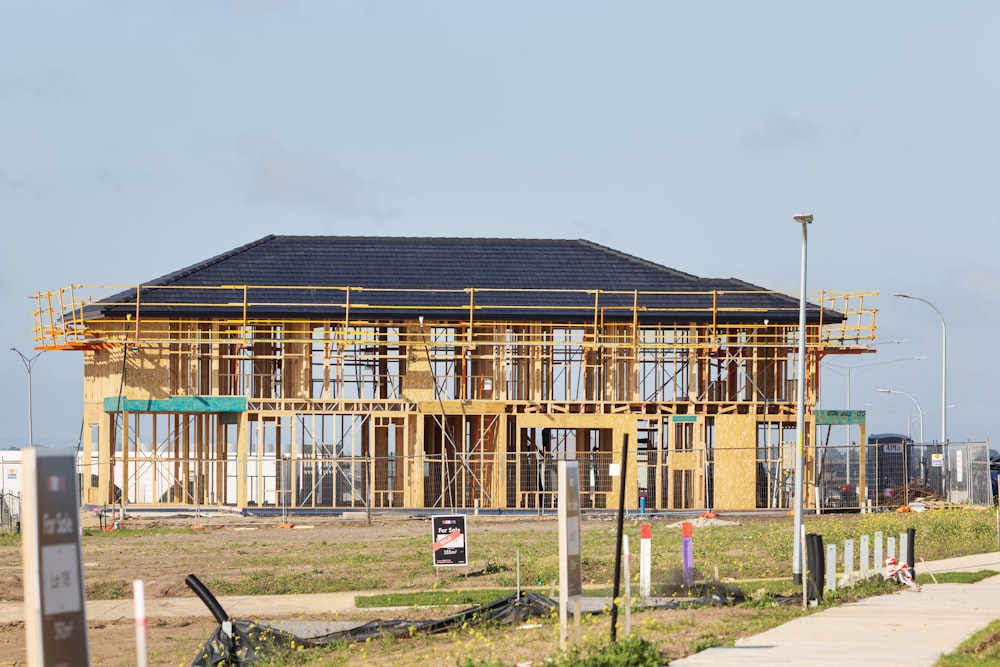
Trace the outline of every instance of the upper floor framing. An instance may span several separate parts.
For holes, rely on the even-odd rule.
[[[37,296],[35,333],[37,348],[88,350],[88,378],[121,385],[131,398],[163,398],[188,395],[243,396],[251,400],[360,401],[501,401],[514,404],[593,405],[691,403],[718,406],[793,402],[798,336],[797,301],[769,292],[771,308],[755,311],[730,295],[716,292],[673,295],[687,305],[671,310],[649,304],[669,302],[670,294],[559,290],[491,290],[488,306],[475,289],[462,290],[459,304],[454,290],[380,289],[378,298],[361,303],[369,289],[229,285],[210,288],[139,286],[102,298],[100,288],[73,287]],[[866,294],[820,294],[810,306],[806,335],[810,375],[823,355],[868,352],[875,341],[875,309],[865,307]],[[326,313],[316,312],[316,301],[305,308],[291,299],[268,301],[263,296],[290,296],[304,292],[325,293]],[[562,312],[549,306],[533,309],[533,304],[559,302],[578,304],[589,301],[588,310],[575,305]],[[503,312],[520,314],[518,319],[497,319]]]

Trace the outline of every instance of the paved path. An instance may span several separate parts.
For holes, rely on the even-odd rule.
[[[929,667],[944,653],[950,652],[972,634],[1000,616],[1000,576],[974,584],[932,584],[924,586],[920,592],[905,590],[895,594],[871,597],[856,603],[847,604],[797,619],[757,635],[738,641],[731,647],[716,647],[670,663],[672,667],[763,666],[794,665],[798,666],[907,667]],[[917,565],[917,573],[991,570],[1000,571],[1000,552]]]
[[[363,595],[367,593],[352,592],[321,594],[245,596],[217,596],[217,600],[225,611],[233,618],[239,618],[336,613],[354,609],[356,595]],[[213,616],[201,600],[193,594],[189,597],[146,599],[146,617]],[[115,620],[121,618],[134,618],[133,599],[116,600],[87,600],[86,607],[88,620]],[[0,603],[0,622],[9,622],[23,620],[23,604],[19,602]]]

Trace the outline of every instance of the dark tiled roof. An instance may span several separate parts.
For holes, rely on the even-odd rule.
[[[342,317],[345,291],[314,289],[318,287],[351,287],[351,312],[359,317],[409,319],[421,313],[435,319],[454,319],[459,313],[447,309],[469,306],[469,289],[475,289],[476,319],[566,321],[585,321],[593,319],[594,290],[599,290],[605,319],[632,319],[630,308],[638,290],[645,322],[684,322],[706,320],[713,305],[712,291],[727,321],[797,322],[799,301],[735,279],[704,279],[583,240],[466,238],[277,236],[272,235],[143,284],[142,309],[144,317],[190,315],[202,318],[230,315],[242,309],[243,289],[177,289],[251,285],[273,287],[251,290],[247,296],[249,315],[256,317]],[[113,296],[109,302],[134,302],[135,292],[129,291]],[[826,310],[824,322],[840,322],[842,315]],[[818,307],[811,307],[809,321],[819,318]],[[193,303],[207,304],[193,310],[187,305]],[[399,292],[400,288],[425,291]]]

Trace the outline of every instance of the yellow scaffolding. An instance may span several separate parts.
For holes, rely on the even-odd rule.
[[[593,298],[592,315],[583,346],[611,348],[636,345],[635,341],[602,340],[600,331],[610,319],[617,323],[630,320],[635,331],[642,327],[640,319],[672,320],[680,316],[705,328],[698,340],[674,344],[685,348],[730,345],[735,338],[743,338],[760,347],[782,347],[788,344],[785,327],[777,327],[761,317],[767,313],[790,316],[799,312],[797,301],[784,308],[766,309],[719,306],[719,298],[735,292],[718,290],[707,292],[631,292],[592,290],[467,289],[457,290],[379,289],[352,287],[264,285],[176,286],[72,286],[37,294],[33,320],[36,350],[67,350],[96,349],[118,344],[170,344],[184,339],[184,331],[198,330],[207,320],[217,323],[207,340],[202,330],[197,337],[200,343],[232,343],[234,339],[248,341],[250,332],[304,320],[342,324],[343,336],[328,341],[338,345],[359,343],[345,333],[356,327],[374,326],[392,320],[386,313],[426,313],[429,320],[464,324],[468,345],[479,324],[504,322],[504,312],[544,312],[547,321],[559,321],[561,313],[578,315],[580,306],[537,306],[536,300],[524,297],[541,295],[584,296]],[[865,306],[865,299],[876,293],[819,293],[810,298],[811,309],[820,312],[819,339],[809,342],[814,352],[855,351],[876,342],[876,308]],[[291,301],[250,299],[250,294],[266,292],[289,292],[294,290],[330,294],[330,299],[308,303],[309,310],[327,309],[330,317],[291,315],[279,318],[252,317],[251,311],[295,308],[303,304]],[[689,306],[656,308],[640,305],[644,297],[673,297],[689,299],[693,296],[706,296],[712,306],[699,308]],[[467,295],[462,305],[440,305],[430,295]],[[511,301],[477,305],[476,294],[509,295]],[[311,342],[310,329],[302,328],[303,338],[283,332],[281,342]],[[205,299],[179,302],[168,297],[173,292],[205,295]],[[605,305],[601,298],[631,297],[632,306]],[[822,322],[823,315],[831,310],[844,316],[840,322]],[[737,292],[742,296],[787,294],[764,290]],[[184,316],[148,315],[165,309],[186,311]],[[412,295],[428,294],[428,302],[413,304]],[[379,303],[365,303],[363,296],[379,294]],[[503,344],[503,340],[476,340],[476,344]],[[526,345],[549,343],[544,339],[520,341]],[[121,299],[122,292],[135,293],[133,299]],[[103,308],[114,308],[115,315],[102,314]],[[478,317],[485,309],[491,313],[487,320]],[[391,295],[406,296],[394,304]],[[378,310],[378,320],[370,317]]]

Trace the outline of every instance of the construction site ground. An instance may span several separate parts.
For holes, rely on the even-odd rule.
[[[319,520],[304,529],[278,529],[282,518],[180,516],[138,518],[144,527],[205,525],[204,533],[172,533],[142,550],[136,550],[129,540],[97,540],[84,549],[85,575],[89,580],[131,581],[138,578],[146,582],[149,665],[188,665],[218,623],[183,581],[189,572],[205,579],[227,571],[229,550],[250,549],[264,541],[290,553],[318,542],[351,539],[375,547],[387,534],[429,537],[427,520],[393,520],[373,530],[362,517],[334,522]],[[684,665],[782,664],[931,665],[938,654],[953,649],[960,641],[1000,615],[1000,582],[995,579],[977,584],[928,586],[920,593],[903,592],[815,614],[737,643],[739,649],[711,648],[678,663]],[[293,621],[300,623],[361,622],[377,618],[439,618],[442,609],[359,610],[354,605],[355,592],[315,595],[219,596],[220,603],[232,617]],[[91,664],[112,666],[136,664],[132,599],[88,601]],[[0,666],[24,664],[26,660],[19,548],[0,546]],[[660,643],[658,648],[674,660],[688,654],[680,645],[686,633],[704,633],[707,627],[738,622],[749,610],[734,607],[712,607],[699,609],[644,612],[645,622],[670,624],[678,644]],[[939,571],[1000,569],[1000,552],[919,565]],[[380,656],[375,652],[351,659],[343,664],[398,664],[399,653]],[[509,520],[520,531],[531,525],[550,532],[551,521]],[[506,519],[498,519],[493,529],[502,530]],[[932,616],[925,613],[928,603],[935,608]],[[795,624],[813,624],[805,629]]]

